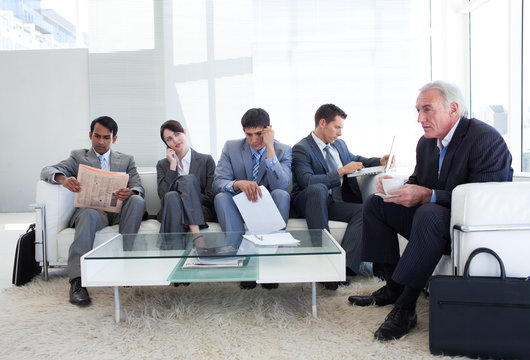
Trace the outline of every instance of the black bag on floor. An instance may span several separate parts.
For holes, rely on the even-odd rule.
[[[40,274],[41,268],[35,258],[35,224],[31,224],[25,234],[22,234],[18,240],[15,254],[12,283],[18,286],[23,285],[31,281],[34,276]]]
[[[463,276],[433,276],[430,281],[430,303],[429,344],[431,353],[437,355],[462,355],[474,357],[511,359],[530,359],[530,280],[517,278],[506,278],[504,265],[498,255],[489,248],[478,248],[471,253],[465,265]],[[501,277],[469,277],[469,268],[472,258],[480,253],[488,253],[492,255],[498,260],[501,271]]]

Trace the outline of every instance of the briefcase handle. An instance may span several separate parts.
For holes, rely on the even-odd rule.
[[[477,255],[481,253],[488,253],[495,257],[497,260],[499,264],[501,273],[500,278],[502,279],[506,279],[505,267],[502,261],[498,255],[497,253],[490,249],[488,248],[482,247],[476,249],[469,255],[468,259],[465,264],[463,277],[465,278],[469,278],[469,271],[471,260]]]

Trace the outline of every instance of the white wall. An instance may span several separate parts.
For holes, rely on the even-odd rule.
[[[89,112],[88,55],[86,48],[85,49],[0,51],[0,122],[1,128],[0,153],[0,166],[2,173],[0,180],[0,212],[23,212],[30,211],[28,204],[35,203],[35,186],[43,166],[56,163],[67,157],[72,149],[89,146],[88,132],[90,123]]]

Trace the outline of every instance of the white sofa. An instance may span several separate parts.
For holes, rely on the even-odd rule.
[[[42,265],[45,254],[48,266],[64,266],[67,262],[69,247],[73,240],[74,229],[67,226],[74,210],[73,201],[73,193],[59,185],[53,185],[43,181],[38,181],[36,192],[36,206],[39,212],[36,224],[36,258]],[[160,200],[157,193],[156,171],[140,172],[141,181],[145,191],[146,208],[149,215],[156,215],[160,207]],[[118,233],[118,225],[106,227],[96,233],[94,246],[101,244]],[[335,221],[329,221],[331,235],[341,243],[347,223]],[[359,182],[364,197],[375,191],[375,177],[363,177]],[[150,219],[142,222],[139,232],[144,233],[159,233],[160,223],[156,220]],[[288,221],[287,230],[306,229],[307,227],[305,219],[292,219]],[[209,227],[206,231],[221,231],[219,223],[208,223]],[[46,242],[46,252],[44,255],[43,246]],[[47,267],[43,273],[47,278]]]
[[[530,181],[526,182],[467,184],[459,186],[453,191],[451,224],[451,230],[456,226],[459,230],[452,231],[453,249],[451,256],[443,256],[434,274],[443,274],[462,273],[465,261],[472,250],[482,246],[490,247],[500,255],[504,262],[508,276],[528,277],[530,273],[530,263],[527,258],[530,253],[530,211],[526,210],[530,203]],[[69,247],[73,240],[74,229],[68,227],[69,220],[74,210],[72,193],[61,186],[39,181],[37,185],[36,200],[40,215],[36,223],[36,258],[42,265],[44,256],[42,243],[46,241],[46,258],[49,266],[66,266]],[[140,176],[146,192],[145,198],[147,210],[150,215],[156,215],[161,204],[157,194],[156,172],[141,172]],[[471,268],[472,274],[498,274],[498,268],[494,260],[485,254],[480,254]],[[95,247],[118,233],[118,225],[104,228],[96,234]],[[364,198],[375,191],[375,177],[358,177]],[[331,235],[340,242],[343,237],[347,224],[343,222],[329,221]],[[157,220],[148,220],[141,222],[140,233],[158,233],[160,225]],[[287,226],[290,230],[307,228],[305,219],[289,219]],[[209,231],[221,231],[218,223],[209,223]],[[400,238],[401,249],[406,243],[406,239]],[[43,275],[48,276],[46,267]]]

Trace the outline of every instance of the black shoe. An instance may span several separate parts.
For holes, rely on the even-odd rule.
[[[239,286],[240,286],[241,289],[248,290],[254,289],[256,286],[256,282],[254,281],[242,281]]]
[[[266,289],[269,290],[275,289],[279,287],[279,284],[277,283],[263,283],[265,284],[261,284],[261,287]]]
[[[327,291],[328,290],[335,291],[337,290],[339,286],[348,286],[351,284],[350,280],[347,279],[346,281],[338,282],[325,282],[321,283]]]
[[[173,286],[176,287],[186,287],[190,285],[190,283],[188,282],[177,282],[173,283]]]
[[[395,294],[391,292],[387,286],[384,286],[368,296],[350,296],[348,299],[349,302],[358,306],[369,306],[374,304],[378,306],[382,306],[395,303],[400,294]]]
[[[69,302],[75,305],[86,306],[90,304],[91,302],[89,295],[85,287],[81,287],[81,279],[82,278],[78,277],[70,281],[71,286],[69,291],[70,297]]]
[[[379,340],[384,341],[398,339],[407,334],[410,330],[416,326],[417,322],[417,315],[415,310],[407,310],[402,308],[397,304],[388,315],[383,323],[374,334],[374,337]]]

